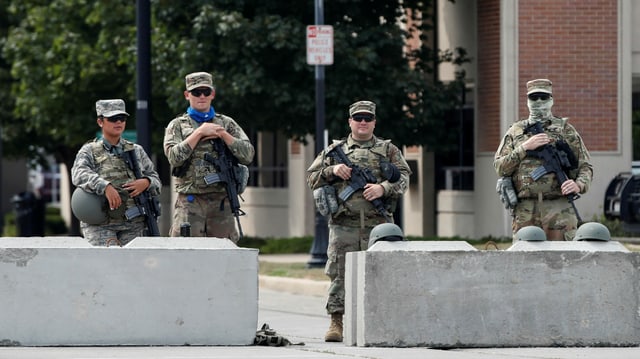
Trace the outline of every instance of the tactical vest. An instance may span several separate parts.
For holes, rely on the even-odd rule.
[[[353,164],[363,168],[369,168],[377,180],[376,184],[384,181],[381,171],[380,163],[384,160],[389,160],[388,151],[390,140],[384,140],[376,138],[376,141],[372,147],[360,147],[348,148],[346,141],[334,141],[330,148],[327,149],[327,153],[336,146],[341,146],[345,154]],[[332,217],[341,222],[350,219],[359,224],[360,212],[364,212],[365,218],[369,218],[380,217],[372,203],[363,197],[363,190],[359,190],[354,193],[344,202],[340,201],[338,212]],[[333,185],[338,195],[349,185],[349,181],[337,181]],[[385,202],[385,206],[388,212],[391,212],[395,201],[385,197],[380,198]],[[332,159],[330,164],[334,165],[340,162]]]
[[[550,199],[558,198],[562,196],[560,185],[554,173],[547,173],[536,181],[531,177],[531,173],[536,169],[544,164],[544,160],[528,155],[521,161],[521,162],[512,177],[513,183],[519,198],[538,198],[539,193],[543,194],[543,198]],[[551,144],[564,139],[564,129],[567,122],[567,118],[554,118],[549,125],[544,127],[545,132],[552,140]],[[525,133],[526,126],[529,122],[526,120],[515,123],[517,127],[513,134],[514,139],[519,139],[517,143],[522,143],[532,135]],[[568,176],[572,178],[568,172]]]
[[[214,158],[218,157],[214,149],[213,144],[209,141],[201,141],[194,149],[188,160],[188,167],[184,175],[179,177],[175,177],[176,192],[181,193],[192,193],[196,194],[201,193],[224,192],[226,191],[223,183],[216,183],[209,185],[205,183],[204,177],[210,173],[216,173],[214,165],[205,159],[205,154],[209,154]],[[182,135],[186,138],[194,132],[198,122],[192,120],[186,113],[178,118]],[[211,122],[222,125],[223,127],[227,128],[226,124],[228,121],[224,115],[216,114]]]
[[[111,183],[120,195],[122,202],[121,206],[117,210],[107,211],[110,223],[125,222],[124,214],[127,209],[135,206],[135,202],[133,198],[129,196],[128,191],[123,189],[123,185],[136,179],[135,174],[132,169],[129,168],[122,155],[111,154],[105,148],[102,139],[97,139],[91,143],[92,152],[96,166],[96,171],[100,177]],[[123,147],[123,151],[136,151],[133,142],[122,139]]]

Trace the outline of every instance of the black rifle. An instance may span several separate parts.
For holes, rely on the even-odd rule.
[[[348,183],[348,185],[338,196],[344,203],[353,193],[364,188],[367,183],[377,183],[377,180],[370,169],[365,167],[361,168],[361,167],[351,162],[339,145],[330,150],[327,154],[339,162],[344,164],[353,170],[351,172],[351,177]],[[378,213],[384,217],[387,222],[392,223],[392,218],[390,218],[385,209],[384,203],[380,198],[376,198],[371,202]]]
[[[532,180],[536,181],[547,173],[554,173],[558,182],[560,185],[569,179],[564,170],[564,168],[572,168],[572,165],[567,153],[559,150],[554,145],[546,144],[534,150],[528,150],[527,154],[543,160],[543,164],[531,173]],[[575,204],[574,201],[580,198],[579,193],[571,193],[565,196],[573,208],[579,223],[583,223]],[[525,133],[537,134],[544,133],[544,131],[540,122],[536,121],[525,129]]]
[[[215,158],[208,153],[205,153],[204,159],[213,165],[217,172],[207,174],[204,178],[205,183],[208,185],[216,183],[224,183],[231,211],[236,219],[239,232],[239,237],[242,238],[243,234],[239,217],[246,214],[240,208],[238,189],[238,184],[236,174],[233,167],[238,167],[238,161],[230,152],[227,147],[221,139],[211,140],[214,151],[218,154]],[[220,209],[224,211],[224,200],[220,204]]]
[[[157,219],[161,214],[160,204],[157,198],[151,195],[148,189],[137,196],[133,198],[135,202],[136,206],[128,209],[125,212],[125,217],[129,220],[137,217],[141,215],[145,216],[146,229],[144,235],[147,236],[160,236]],[[137,179],[143,178],[135,153],[135,150],[124,151],[124,159],[133,171]]]

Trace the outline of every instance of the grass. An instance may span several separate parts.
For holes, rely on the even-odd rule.
[[[279,277],[285,277],[303,279],[308,279],[322,281],[328,280],[328,276],[324,275],[324,268],[307,268],[305,263],[287,263],[265,262],[261,261],[259,264],[259,274],[263,275]]]

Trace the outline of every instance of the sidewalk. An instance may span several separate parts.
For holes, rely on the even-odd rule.
[[[265,289],[295,294],[305,295],[317,297],[326,297],[330,283],[327,276],[327,281],[322,281],[306,279],[299,279],[283,277],[264,276],[260,274],[259,281],[260,289]],[[273,255],[259,255],[259,261],[263,262],[284,263],[307,263],[311,257],[309,254],[277,254]]]

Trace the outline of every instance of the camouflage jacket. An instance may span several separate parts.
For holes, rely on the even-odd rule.
[[[186,165],[184,175],[175,178],[176,193],[202,193],[225,192],[226,190],[223,183],[206,184],[204,178],[207,174],[216,172],[213,164],[205,160],[204,154],[208,153],[214,157],[217,156],[211,141],[200,141],[193,150],[184,140],[200,125],[185,113],[171,121],[165,130],[164,143],[164,151],[170,165],[174,168]],[[221,114],[217,114],[211,121],[222,126],[236,139],[229,148],[234,157],[242,164],[248,165],[253,159],[255,151],[243,129],[230,117]]]
[[[341,146],[346,155],[352,163],[362,168],[369,168],[378,181],[376,182],[384,188],[383,200],[388,211],[392,212],[395,208],[396,202],[408,189],[411,171],[399,148],[389,141],[374,136],[371,140],[363,143],[355,141],[350,135],[346,140],[336,140],[319,154],[308,169],[307,183],[309,188],[313,190],[329,184],[335,188],[338,195],[350,184],[333,174],[333,167],[341,162],[328,155],[336,146]],[[347,222],[359,222],[360,211],[364,212],[366,218],[371,218],[374,222],[379,223],[382,216],[377,212],[371,202],[364,199],[362,190],[358,190],[344,202],[339,201],[339,210],[331,216],[332,223],[343,224]],[[382,176],[380,165],[382,161],[388,161],[397,167],[400,173],[400,179],[392,184]]]
[[[494,167],[498,176],[511,177],[516,191],[519,198],[536,198],[540,192],[546,198],[562,197],[561,189],[555,174],[551,172],[534,181],[530,174],[543,164],[543,160],[529,154],[521,145],[533,135],[525,132],[526,128],[532,123],[530,119],[524,119],[513,124],[504,136],[494,157]],[[593,171],[589,153],[576,129],[569,123],[567,118],[554,117],[543,122],[542,126],[545,132],[551,139],[551,145],[553,146],[562,141],[566,142],[577,160],[575,168],[565,172],[568,178],[572,179],[582,184],[582,193],[587,192],[592,181]]]
[[[117,145],[113,146],[98,138],[84,144],[77,154],[71,171],[72,183],[83,190],[100,195],[104,195],[107,185],[111,184],[119,193],[123,201],[121,208],[117,213],[124,213],[125,209],[135,206],[134,200],[122,186],[136,179],[134,171],[127,165],[122,155],[123,151],[134,151],[143,177],[150,180],[149,192],[153,196],[157,196],[161,189],[161,182],[152,162],[142,147],[139,145],[121,138]],[[118,216],[111,219],[123,219]]]

